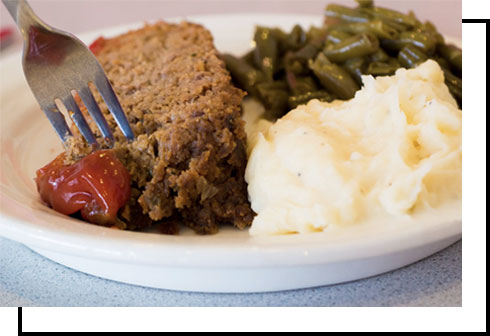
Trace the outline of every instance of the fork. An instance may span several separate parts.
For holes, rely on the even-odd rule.
[[[64,144],[67,145],[67,139],[72,133],[66,122],[65,118],[56,105],[56,100],[61,101],[80,132],[87,142],[97,149],[98,143],[78,105],[73,95],[77,93],[102,134],[109,144],[113,144],[114,140],[113,134],[95,99],[88,85],[93,83],[105,102],[114,119],[124,135],[129,140],[134,140],[134,134],[110,83],[98,61],[89,49],[77,38],[71,34],[52,27],[41,21],[25,0],[1,0],[4,4],[16,22],[24,38],[24,45],[22,59],[23,68],[26,79],[37,101]]]

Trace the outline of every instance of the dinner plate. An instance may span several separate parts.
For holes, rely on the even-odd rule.
[[[200,236],[185,230],[181,235],[172,236],[153,233],[121,231],[89,224],[53,211],[40,201],[33,178],[36,170],[54,158],[63,148],[45,116],[40,110],[27,85],[22,72],[20,53],[0,60],[0,97],[1,117],[0,234],[25,245],[42,255],[68,267],[100,277],[137,285],[176,290],[211,292],[257,292],[293,289],[325,285],[360,279],[399,268],[428,256],[461,239],[461,204],[418,216],[410,221],[380,221],[367,225],[346,227],[341,229],[318,233],[264,237],[251,237],[248,232],[226,227],[216,235]],[[192,17],[187,20],[201,23],[211,30],[218,50],[240,54],[248,50],[255,25],[260,24],[288,29],[298,22],[304,27],[321,24],[322,17],[317,16],[241,14]],[[101,35],[109,37],[143,25],[139,23],[81,35],[82,40],[89,43]]]

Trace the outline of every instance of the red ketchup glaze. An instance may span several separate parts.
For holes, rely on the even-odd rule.
[[[35,181],[42,200],[55,210],[64,214],[69,215],[80,211],[83,218],[90,222],[102,225],[110,225],[115,222],[118,210],[130,199],[130,175],[122,164],[110,150],[98,150],[88,155],[73,165],[64,165],[65,153],[61,154],[47,165],[37,171]]]
[[[97,55],[104,46],[106,42],[106,40],[104,37],[100,37],[90,44],[89,48],[95,56],[96,55]]]

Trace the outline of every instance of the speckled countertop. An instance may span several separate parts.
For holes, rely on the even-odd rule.
[[[122,306],[217,306],[221,307],[230,306],[271,306],[275,307],[284,306],[294,307],[311,306],[315,307],[336,306],[393,306],[462,307],[462,243],[459,241],[440,252],[416,263],[397,270],[369,278],[342,284],[306,289],[266,293],[232,294],[198,293],[173,291],[149,288],[115,282],[82,273],[63,266],[39,255],[23,245],[4,238],[0,238],[0,306],[109,306],[113,307]]]

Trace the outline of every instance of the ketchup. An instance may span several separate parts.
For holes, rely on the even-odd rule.
[[[73,214],[79,211],[84,219],[90,222],[102,225],[111,225],[115,223],[117,212],[130,199],[130,175],[122,164],[110,150],[98,150],[86,156],[75,164],[69,165],[64,165],[65,153],[61,154],[47,165],[37,171],[35,181],[42,200],[55,210],[67,215]]]
[[[106,40],[104,37],[100,37],[90,44],[89,48],[95,56],[96,55],[97,55],[104,46],[105,46]]]

